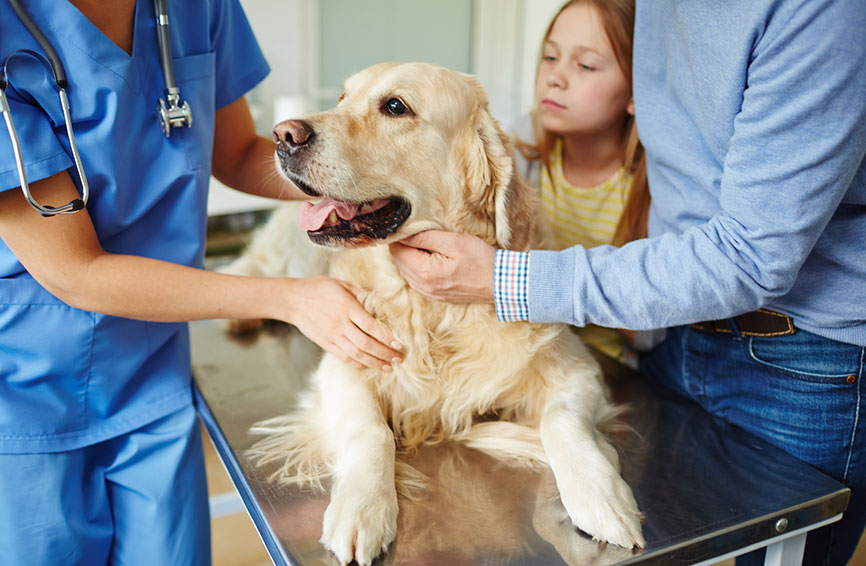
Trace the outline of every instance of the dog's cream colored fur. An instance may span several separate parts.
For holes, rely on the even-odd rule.
[[[488,113],[486,95],[475,78],[434,65],[414,64],[379,64],[350,77],[337,108],[305,118],[315,133],[303,160],[292,166],[292,174],[332,199],[360,202],[399,195],[413,206],[411,216],[394,234],[358,247],[350,243],[332,257],[331,275],[367,290],[361,299],[366,309],[387,325],[405,346],[405,358],[388,373],[353,367],[326,353],[296,408],[286,415],[260,424],[255,431],[268,436],[252,449],[262,462],[280,462],[276,480],[322,487],[324,479],[330,485],[331,500],[324,517],[322,542],[344,563],[370,564],[395,538],[399,491],[423,484],[422,478],[396,458],[396,453],[445,440],[457,440],[497,457],[552,467],[562,502],[574,525],[598,539],[628,548],[644,546],[638,510],[630,488],[620,477],[617,454],[602,432],[617,411],[609,400],[597,364],[574,333],[561,324],[498,323],[492,305],[437,303],[412,290],[394,269],[386,243],[433,227],[472,234],[500,247],[519,250],[544,246],[543,228],[537,225],[537,193],[514,176],[511,144]],[[285,255],[286,232],[298,228],[277,214],[260,234],[249,253],[228,270],[237,273],[266,272],[255,266],[267,262],[267,249]],[[382,110],[383,103],[397,97],[412,111],[409,115],[391,116]]]

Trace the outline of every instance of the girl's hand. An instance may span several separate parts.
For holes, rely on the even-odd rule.
[[[495,248],[475,236],[435,230],[430,230],[414,235],[390,245],[392,262],[411,287],[427,296],[440,301],[456,303],[493,303]]]
[[[344,362],[353,363],[357,368],[366,367],[390,372],[392,364],[401,361],[400,350],[402,346],[385,325],[377,320],[366,311],[357,298],[361,290],[347,283],[327,277],[312,277],[293,280],[294,285],[290,299],[290,314],[283,319],[294,325],[311,340]]]

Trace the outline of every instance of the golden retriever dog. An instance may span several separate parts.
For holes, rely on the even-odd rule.
[[[603,433],[618,411],[609,399],[598,364],[566,325],[498,322],[492,304],[440,304],[411,289],[391,264],[388,243],[433,228],[472,234],[502,249],[525,250],[544,246],[544,229],[539,223],[537,193],[514,174],[512,144],[488,112],[485,90],[474,77],[429,64],[389,63],[372,66],[348,78],[336,108],[276,125],[278,171],[319,202],[302,204],[299,223],[313,243],[333,249],[329,273],[364,290],[361,303],[405,345],[404,359],[389,372],[357,368],[326,353],[295,408],[287,415],[261,423],[254,431],[267,436],[253,448],[262,463],[280,462],[277,481],[330,488],[330,502],[324,514],[322,542],[343,563],[370,564],[396,537],[398,494],[422,483],[422,476],[396,456],[425,445],[454,440],[503,460],[550,466],[563,505],[573,525],[596,539],[629,549],[644,547],[640,514],[630,488],[620,476],[618,454]],[[265,227],[249,253],[228,272],[276,274],[255,266],[267,262],[267,249],[284,259],[292,227]],[[281,212],[270,223],[290,224]]]

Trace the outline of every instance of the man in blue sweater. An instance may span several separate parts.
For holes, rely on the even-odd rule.
[[[391,246],[394,263],[414,288],[442,301],[493,301],[501,320],[555,321],[633,329],[668,328],[666,341],[641,359],[641,369],[719,416],[749,430],[850,486],[853,494],[843,520],[808,536],[806,564],[845,564],[855,548],[866,523],[866,423],[860,408],[866,398],[866,156],[866,4],[859,0],[733,0],[729,2],[656,0],[637,4],[634,58],[634,98],[638,128],[646,150],[651,194],[650,238],[621,247],[573,248],[559,252],[497,250],[467,235],[430,231]]]

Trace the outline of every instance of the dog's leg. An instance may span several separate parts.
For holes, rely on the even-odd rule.
[[[369,565],[395,538],[398,507],[395,483],[395,446],[393,434],[386,422],[373,393],[356,370],[339,362],[327,354],[315,375],[323,392],[322,399],[329,447],[334,456],[333,485],[331,491],[331,501],[324,515],[322,542],[344,565],[355,559],[360,565]]]
[[[565,388],[550,390],[541,421],[541,438],[558,486],[562,502],[574,525],[598,540],[609,542],[627,548],[644,547],[645,543],[641,531],[641,516],[631,489],[619,474],[616,452],[596,426],[610,407],[593,366],[577,362],[563,379],[554,382],[569,384]]]

